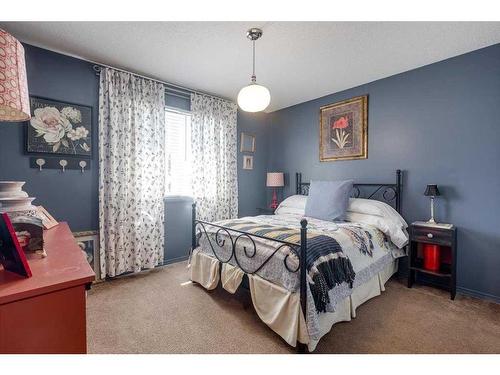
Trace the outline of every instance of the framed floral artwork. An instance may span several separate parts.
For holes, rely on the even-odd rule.
[[[30,99],[31,113],[32,117],[27,126],[26,139],[26,151],[29,153],[43,153],[92,157],[92,142],[91,138],[92,128],[92,107],[52,100],[44,98],[31,96]]]
[[[357,97],[340,102],[324,106],[320,108],[320,161],[348,160],[355,159],[367,159],[367,105],[368,95]]]

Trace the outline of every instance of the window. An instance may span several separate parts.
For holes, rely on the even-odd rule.
[[[171,195],[191,195],[192,191],[191,186],[191,161],[190,157],[191,135],[191,115],[188,113],[167,109],[166,112],[166,168],[166,194]]]

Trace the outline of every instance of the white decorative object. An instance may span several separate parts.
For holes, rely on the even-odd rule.
[[[253,42],[253,71],[251,79],[251,84],[242,88],[239,93],[237,100],[238,104],[243,111],[252,112],[257,112],[265,110],[270,103],[271,98],[269,90],[264,86],[257,84],[255,72],[255,41],[262,36],[262,30],[257,28],[253,28],[247,31],[247,37]]]
[[[22,188],[25,183],[24,181],[0,181],[0,198],[21,198],[28,197],[28,194],[22,190]]]
[[[18,216],[36,216],[36,207],[32,206],[31,202],[36,199],[33,197],[29,197],[26,192],[22,191],[22,186],[26,183],[21,181],[0,181],[0,213],[9,213],[11,219]]]

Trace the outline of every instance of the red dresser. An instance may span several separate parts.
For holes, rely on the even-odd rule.
[[[74,239],[70,229],[66,223],[61,223],[57,226],[44,232],[45,248],[48,256],[42,259],[37,255],[28,255],[28,260],[33,276],[29,278],[24,278],[13,273],[6,271],[0,266],[0,353],[86,353],[86,290],[94,279],[95,274]]]

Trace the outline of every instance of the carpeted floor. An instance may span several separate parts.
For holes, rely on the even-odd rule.
[[[177,263],[163,268],[102,283],[94,286],[88,296],[88,353],[294,353],[294,349],[285,344],[283,340],[259,320],[253,309],[248,291],[231,295],[220,288],[209,293],[201,287],[190,283],[183,285],[188,280],[186,263]],[[386,292],[362,305],[357,311],[357,318],[351,321],[334,325],[331,332],[322,338],[315,353],[500,353],[500,305],[493,303],[459,295],[455,301],[450,301],[446,292],[417,285],[410,289],[396,279],[386,283]]]

